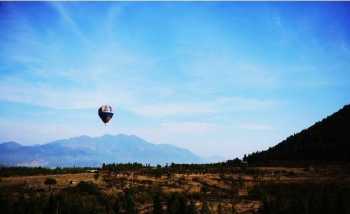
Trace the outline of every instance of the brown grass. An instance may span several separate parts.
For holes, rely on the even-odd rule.
[[[226,174],[222,175],[218,174],[175,174],[170,177],[162,176],[159,178],[135,173],[132,177],[125,174],[120,174],[105,172],[100,172],[100,176],[98,180],[94,180],[94,173],[67,174],[55,175],[22,176],[1,178],[0,186],[8,186],[22,184],[33,189],[45,189],[49,188],[44,184],[45,179],[49,177],[55,178],[58,184],[51,187],[56,190],[77,184],[81,181],[88,181],[96,183],[100,189],[108,195],[112,195],[122,192],[124,188],[128,188],[132,186],[150,188],[158,185],[164,193],[179,192],[184,192],[187,194],[201,193],[203,186],[207,186],[208,190],[204,197],[208,200],[210,209],[215,213],[220,202],[223,210],[229,212],[233,204],[237,213],[253,213],[261,206],[261,202],[247,198],[249,189],[258,184],[266,182],[283,183],[301,183],[310,181],[315,182],[321,182],[338,179],[350,181],[350,175],[335,176],[329,169],[316,170],[318,171],[301,168],[273,167],[257,167],[249,169],[259,173],[255,174],[250,171],[244,171],[233,174]],[[240,177],[243,184],[237,187],[237,193],[233,193],[233,188],[230,182],[239,180]],[[150,209],[150,203],[139,204],[139,210],[146,212]],[[201,201],[197,201],[196,206],[201,207]]]

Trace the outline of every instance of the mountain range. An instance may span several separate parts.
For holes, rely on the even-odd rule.
[[[316,123],[310,127],[302,131],[287,138],[275,146],[270,148],[266,151],[256,152],[249,155],[243,159],[251,163],[278,162],[306,162],[350,162],[350,105],[346,105],[341,109],[333,114]]]
[[[105,135],[98,137],[81,136],[68,139],[59,140],[45,144],[39,145],[24,146],[16,142],[6,142],[0,144],[0,165],[13,166],[44,166],[48,167],[95,166],[99,166],[103,163],[117,163],[136,162],[153,164],[178,163],[198,163],[204,160],[188,150],[167,144],[153,144],[133,135],[118,134],[120,135]]]
[[[15,142],[6,142],[0,144],[0,165],[21,166],[43,166],[52,167],[91,166],[99,166],[103,163],[115,163],[138,162],[146,164],[185,163],[194,163],[213,162],[213,160],[201,158],[188,150],[167,144],[153,144],[133,135],[118,134],[120,135],[104,135],[100,137],[95,137],[83,136],[60,140],[40,145],[25,146]],[[296,134],[290,136],[278,144],[264,151],[256,152],[244,157],[244,160],[250,163],[283,162],[303,162],[307,161],[320,162],[350,162],[350,105],[346,105],[340,110],[320,121]],[[218,157],[214,157],[215,161],[219,161]]]

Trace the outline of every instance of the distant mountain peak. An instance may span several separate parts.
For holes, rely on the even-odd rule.
[[[127,138],[132,137],[132,135],[122,134],[124,133],[120,133],[118,134],[114,134],[116,135],[110,134],[106,134],[99,136],[95,137],[98,138]]]
[[[86,135],[59,140],[54,141],[46,144],[34,146],[25,146],[12,149],[6,148],[0,145],[0,164],[11,165],[19,165],[31,164],[37,160],[42,160],[39,162],[47,166],[99,166],[103,163],[118,163],[135,162],[155,164],[163,164],[172,162],[177,163],[190,163],[201,162],[202,159],[188,150],[174,146],[166,146],[150,143],[135,135],[128,135],[124,134],[112,135],[108,134],[97,137],[90,137]]]
[[[87,135],[80,135],[82,136],[74,137],[73,137],[69,139],[73,139],[86,140],[91,139],[91,137]]]
[[[11,148],[15,148],[22,147],[22,145],[14,141],[10,141],[1,143],[0,144],[1,147]]]
[[[77,137],[75,138],[92,138],[90,136],[86,135],[82,135]]]

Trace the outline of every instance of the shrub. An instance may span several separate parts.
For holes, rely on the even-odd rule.
[[[48,185],[50,190],[51,190],[51,186],[54,185],[58,184],[57,183],[56,179],[51,177],[50,177],[46,178],[46,179],[44,183],[46,185]]]

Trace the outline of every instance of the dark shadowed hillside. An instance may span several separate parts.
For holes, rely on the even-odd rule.
[[[343,161],[350,162],[350,105],[346,105],[342,109],[310,127],[296,134],[289,137],[275,146],[265,151],[253,153],[244,158],[250,163],[277,161],[320,161],[324,162],[335,161]]]

